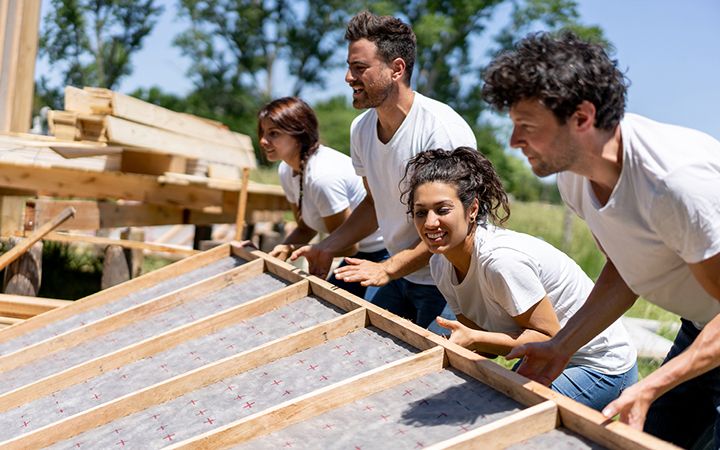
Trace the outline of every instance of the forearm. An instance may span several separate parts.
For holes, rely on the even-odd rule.
[[[415,246],[399,252],[383,262],[383,267],[391,279],[399,279],[420,269],[428,264],[429,260],[432,255],[422,241],[418,241]]]
[[[674,387],[717,367],[720,365],[720,314],[709,322],[699,334],[693,343],[682,353],[665,364],[642,381],[643,388],[648,390],[654,400]]]
[[[558,343],[564,354],[568,357],[617,320],[636,301],[637,296],[623,281],[612,262],[608,259],[594,287],[585,303],[560,331],[553,340]]]
[[[348,219],[328,236],[321,244],[325,251],[333,254],[333,256],[345,256],[348,252],[352,250],[357,243],[374,232],[378,228],[377,219],[375,213],[374,205],[371,201],[367,201],[367,196],[351,214]]]
[[[540,342],[548,340],[551,336],[542,333],[535,330],[527,329],[519,333],[512,333],[492,332],[477,330],[472,331],[473,335],[472,338],[473,344],[468,348],[476,352],[488,353],[496,355],[505,355],[511,350],[517,346],[528,343],[535,342]]]

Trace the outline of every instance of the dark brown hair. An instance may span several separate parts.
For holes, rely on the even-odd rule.
[[[624,114],[628,82],[623,73],[618,69],[616,60],[611,60],[605,50],[600,45],[584,41],[571,32],[567,31],[558,36],[547,33],[533,34],[518,42],[513,50],[502,53],[491,62],[484,73],[483,99],[499,110],[506,110],[522,100],[538,99],[552,111],[561,124],[565,123],[583,101],[590,101],[596,108],[595,128],[609,130],[615,129]]]
[[[497,174],[491,162],[484,157],[481,153],[468,147],[460,147],[451,151],[439,149],[435,150],[427,150],[418,154],[408,162],[403,180],[403,196],[408,215],[414,217],[414,195],[417,188],[425,183],[440,182],[453,185],[465,210],[472,206],[473,200],[477,199],[479,204],[478,218],[477,222],[482,223],[488,220],[497,225],[501,225],[506,222],[510,215],[507,195]]]
[[[261,122],[266,119],[270,121],[281,131],[294,137],[300,143],[300,160],[298,209],[300,213],[302,206],[304,171],[307,161],[315,152],[319,146],[319,135],[317,118],[312,108],[304,101],[297,97],[283,97],[272,101],[263,107],[258,113],[258,138],[262,139],[264,132]]]
[[[374,43],[377,47],[378,56],[388,65],[396,58],[401,58],[405,62],[406,68],[404,79],[409,86],[416,57],[416,37],[411,27],[395,17],[389,16],[379,16],[367,11],[362,11],[351,18],[346,28],[345,39],[350,42],[366,39]]]

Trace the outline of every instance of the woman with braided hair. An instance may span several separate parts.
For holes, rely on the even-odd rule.
[[[477,151],[462,146],[453,151],[436,150],[423,152],[411,159],[406,169],[403,197],[420,237],[433,254],[430,261],[431,275],[456,316],[457,322],[437,317],[438,324],[451,332],[450,340],[471,350],[490,355],[504,355],[518,345],[550,339],[582,305],[593,287],[593,283],[576,263],[563,253],[540,239],[499,227],[509,218],[508,199],[493,165]],[[622,324],[616,321],[596,338],[574,354],[569,367],[550,385],[554,390],[598,410],[620,395],[623,389],[637,380],[636,353]]]
[[[280,245],[276,246],[269,254],[285,261],[295,249],[306,244],[319,232],[330,233],[344,222],[356,206],[364,199],[366,192],[360,177],[355,174],[350,157],[320,144],[317,118],[311,107],[298,97],[283,97],[269,103],[258,112],[258,131],[259,143],[269,161],[280,161],[278,168],[281,183],[286,196],[291,205],[297,226]],[[348,256],[378,262],[388,257],[380,233],[377,231],[353,246],[333,256]],[[365,297],[367,288],[359,283],[349,283],[332,278],[328,281],[361,297]]]

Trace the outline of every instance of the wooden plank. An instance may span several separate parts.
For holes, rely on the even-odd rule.
[[[360,310],[308,329],[300,331],[256,348],[202,367],[178,376],[164,382],[124,396],[105,404],[58,422],[45,426],[23,436],[0,443],[3,448],[14,449],[39,448],[50,445],[60,440],[67,439],[83,432],[172,399],[223,379],[252,369],[342,336],[364,325],[365,321],[364,311]],[[424,364],[435,370],[442,362],[442,355],[436,353],[424,356],[418,362],[401,365],[399,369],[405,369],[410,365],[415,372],[429,371],[426,367],[416,367]],[[405,370],[397,370],[404,374]]]
[[[200,253],[200,251],[185,247],[168,244],[160,244],[130,240],[104,238],[95,236],[60,233],[50,233],[42,239],[51,241],[73,243],[83,243],[99,245],[116,245],[124,248],[135,249],[152,252],[158,252],[176,255],[189,256]]]
[[[107,114],[111,112],[110,99],[98,97],[87,91],[67,85],[64,92],[64,104],[65,110],[86,114]]]
[[[188,210],[184,208],[146,204],[133,202],[124,202],[81,200],[60,200],[43,198],[28,200],[28,207],[34,210],[34,216],[39,223],[46,221],[66,206],[73,206],[77,212],[76,216],[60,226],[57,231],[80,230],[96,230],[104,228],[163,225],[231,223],[234,219],[234,215],[225,213],[217,214],[211,214],[200,211]],[[15,235],[16,228],[8,224],[9,231],[4,231],[2,235]],[[23,197],[23,203],[27,197]]]
[[[75,215],[75,210],[71,207],[65,209],[50,221],[44,224],[20,243],[1,256],[0,257],[0,269],[3,269],[18,258],[34,244],[41,239],[52,230],[71,217]]]
[[[0,234],[4,237],[13,234],[17,231],[22,231],[25,229],[24,224],[24,220],[26,212],[25,208],[26,196],[16,196],[0,196]],[[50,217],[56,216],[61,211],[59,210]],[[34,229],[34,220],[32,226],[27,229]],[[43,223],[50,219],[49,216]]]
[[[0,324],[8,326],[9,325],[15,325],[15,324],[24,322],[25,319],[12,317],[0,316]]]
[[[112,91],[112,115],[118,117],[157,128],[219,144],[238,147],[243,150],[252,152],[252,143],[249,136],[232,132],[226,128],[188,114],[180,113],[125,95]]]
[[[553,401],[546,401],[514,414],[447,440],[428,447],[429,450],[451,449],[456,450],[470,450],[480,448],[489,450],[502,449],[514,444],[555,429],[559,422],[558,407]]]
[[[35,316],[60,307],[64,307],[73,303],[72,301],[38,297],[31,297],[16,295],[0,294],[0,313],[13,317],[24,319]]]
[[[235,224],[236,227],[235,236],[236,241],[242,238],[244,228],[246,224],[246,214],[248,191],[249,173],[249,168],[242,168],[242,184],[239,196],[239,199]]]
[[[155,176],[114,172],[101,172],[64,168],[50,168],[0,162],[0,184],[15,188],[31,190],[39,194],[57,197],[78,197],[102,199],[116,199],[135,200],[154,204],[200,210],[210,206],[222,206],[222,191],[200,186],[179,186],[167,183],[159,183]]]
[[[0,356],[0,372],[8,371],[58,351],[73,347],[126,326],[134,322],[166,311],[201,296],[262,273],[263,264],[251,262],[229,271],[196,283],[179,290],[150,300],[120,312],[29,346],[17,351]]]
[[[558,406],[562,425],[570,430],[575,432],[606,447],[617,449],[646,450],[663,450],[678,449],[678,447],[620,422],[605,418],[601,413],[558,394],[553,400]]]
[[[82,146],[64,145],[51,145],[49,148],[67,159],[72,159],[86,157],[96,156],[119,155],[123,154],[123,147],[102,145],[90,146],[84,143]]]
[[[100,307],[132,293],[145,289],[158,283],[192,271],[230,255],[230,246],[226,244],[194,256],[189,257],[173,264],[151,272],[127,283],[122,284],[75,301],[71,308],[59,308],[48,312],[40,316],[36,317],[10,329],[0,331],[0,341],[6,341],[65,319],[76,314]]]
[[[172,449],[189,448],[228,448],[234,444],[258,437],[321,414],[332,409],[355,401],[394,386],[442,369],[444,364],[444,351],[440,346],[380,367],[302,396],[204,434],[168,447]]]
[[[201,159],[243,167],[256,167],[254,155],[249,151],[230,146],[207,141],[132,122],[112,116],[105,117],[109,142],[146,149],[146,150],[163,154],[175,154],[183,157]]]
[[[155,175],[159,176],[169,172],[178,172],[185,173],[187,165],[187,158],[180,156],[145,152],[136,150],[125,150],[122,155],[121,170],[124,172]]]
[[[17,407],[120,367],[164,351],[190,339],[195,339],[265,313],[308,295],[308,283],[304,282],[295,284],[258,298],[249,302],[195,321],[93,359],[34,382],[0,395],[0,413]],[[316,331],[308,333],[325,333],[332,324],[341,327],[333,333],[340,333],[344,330],[353,330],[365,325],[365,312],[352,315],[345,315],[338,319],[313,327]]]

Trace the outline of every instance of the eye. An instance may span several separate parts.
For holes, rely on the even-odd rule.
[[[436,210],[436,212],[437,214],[443,216],[441,215],[446,215],[450,213],[451,212],[451,208],[447,207],[441,207]]]
[[[416,218],[425,218],[427,215],[427,210],[421,209],[417,210],[416,209],[413,213],[413,216]]]

